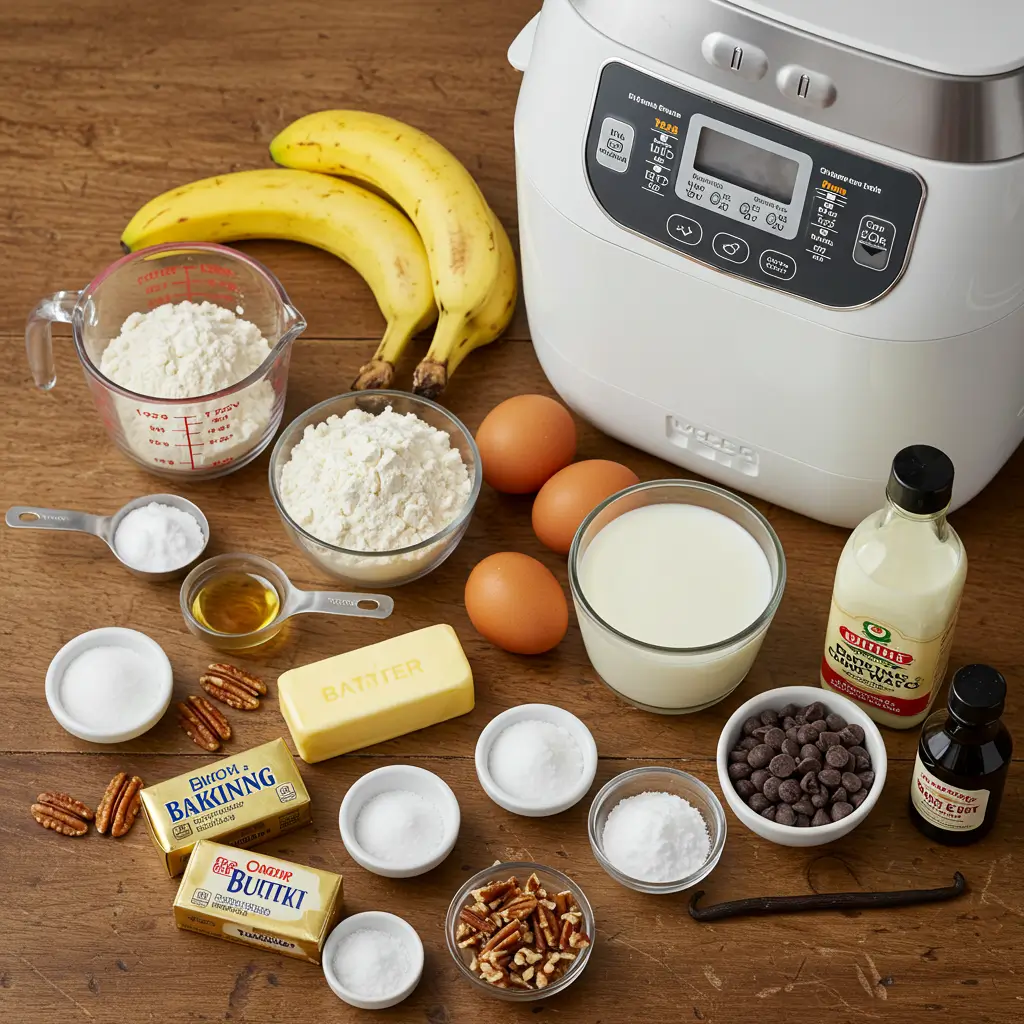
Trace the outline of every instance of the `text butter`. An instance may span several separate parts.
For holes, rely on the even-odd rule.
[[[473,675],[455,631],[447,624],[438,624],[284,673],[278,682],[279,705],[301,757],[308,762],[316,762],[436,724],[471,711],[474,705]]]
[[[178,928],[255,946],[319,964],[324,941],[342,913],[342,875],[203,840],[194,847],[173,905],[174,920]]]
[[[293,758],[284,741],[279,739],[142,790],[141,797],[142,807],[152,840],[164,856],[165,866],[172,877],[182,872],[193,848],[200,839],[213,839],[239,847],[249,847],[309,823],[311,819],[309,797]]]

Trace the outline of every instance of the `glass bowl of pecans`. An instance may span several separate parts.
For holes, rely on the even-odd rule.
[[[461,973],[477,988],[506,1001],[525,1002],[546,998],[569,987],[583,971],[593,947],[595,926],[592,908],[580,887],[559,870],[532,862],[509,862],[492,865],[473,875],[455,895],[448,910],[445,927],[448,948]]]

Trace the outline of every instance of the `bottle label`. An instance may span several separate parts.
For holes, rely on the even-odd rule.
[[[938,828],[953,832],[964,832],[974,830],[983,824],[990,795],[989,789],[965,790],[944,782],[937,778],[926,769],[918,753],[911,782],[911,797],[912,805],[921,817]]]
[[[854,700],[898,717],[911,717],[924,712],[929,706],[945,675],[956,617],[956,610],[943,631],[935,636],[923,639],[906,636],[897,629],[862,615],[853,615],[842,608],[833,596],[821,669],[823,679],[832,689]]]

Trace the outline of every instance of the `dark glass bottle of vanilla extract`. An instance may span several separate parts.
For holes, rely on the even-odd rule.
[[[1012,754],[1012,737],[1000,720],[1005,706],[1006,681],[998,671],[986,665],[975,664],[962,667],[956,672],[950,685],[947,710],[934,713],[924,722],[911,784],[910,816],[919,830],[934,841],[951,846],[968,845],[981,839],[989,832],[996,818]]]

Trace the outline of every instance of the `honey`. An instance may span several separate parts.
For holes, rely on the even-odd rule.
[[[257,632],[272,623],[279,613],[281,602],[277,589],[265,578],[255,573],[233,570],[213,574],[200,583],[191,600],[191,612],[195,619],[206,628],[221,634],[238,636]]]

